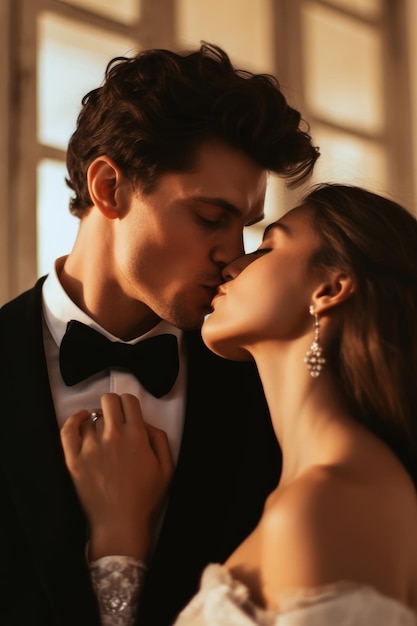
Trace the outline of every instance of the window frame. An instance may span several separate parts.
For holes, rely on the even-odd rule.
[[[40,11],[46,11],[136,39],[139,47],[176,47],[175,15],[179,5],[179,0],[137,0],[141,6],[141,20],[130,26],[90,12],[61,0],[0,0],[0,52],[5,62],[0,66],[0,80],[8,87],[0,92],[0,107],[3,123],[0,129],[0,140],[2,197],[0,207],[0,302],[5,302],[33,285],[37,278],[37,166],[41,160],[47,158],[65,162],[65,152],[37,143],[37,92],[37,19]],[[383,9],[379,25],[383,39],[383,63],[386,73],[384,100],[386,106],[387,132],[377,140],[382,142],[387,156],[388,168],[387,190],[401,203],[415,210],[414,158],[412,137],[411,79],[407,43],[410,35],[407,29],[407,0],[381,0]],[[290,103],[302,112],[303,118],[309,122],[314,138],[314,125],[319,121],[309,107],[304,91],[302,53],[301,10],[305,3],[315,3],[352,17],[352,11],[334,6],[330,0],[270,0],[274,18],[274,47],[271,67]],[[295,203],[308,185],[307,183],[299,189],[279,191],[275,218],[287,208]],[[339,129],[351,133],[352,129]]]

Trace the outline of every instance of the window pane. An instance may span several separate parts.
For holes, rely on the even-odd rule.
[[[65,185],[65,178],[67,174],[65,164],[61,162],[49,160],[42,160],[38,168],[37,239],[37,259],[38,277],[49,272],[55,259],[70,252],[74,243],[79,224],[79,219],[69,213],[69,200],[72,194],[71,190]]]
[[[341,125],[345,125],[375,133],[383,131],[384,123],[381,38],[377,30],[356,20],[319,6],[311,6],[303,10],[302,18],[304,41],[304,71],[306,98],[312,113]]]
[[[253,71],[272,71],[273,49],[273,31],[271,27],[273,23],[273,17],[270,0],[194,0],[177,0],[176,5],[177,11],[176,20],[177,36],[182,46],[195,47],[199,46],[201,40],[217,44],[225,49],[235,63]]]
[[[388,193],[387,184],[387,168],[386,157],[384,149],[376,143],[358,138],[348,134],[338,132],[316,125],[313,132],[314,140],[320,147],[321,155],[316,164],[313,176],[313,183],[320,182],[340,182],[362,186],[380,193]]]
[[[38,26],[39,43],[38,57],[38,139],[40,143],[65,150],[69,139],[74,129],[82,98],[88,91],[102,83],[106,65],[113,56],[128,55],[136,45],[133,41],[84,24],[68,20],[50,13],[43,13],[39,19]]]
[[[141,9],[141,0],[65,0],[65,2],[85,9],[125,24],[131,24],[139,20]]]

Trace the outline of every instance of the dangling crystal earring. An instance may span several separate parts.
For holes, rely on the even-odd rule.
[[[315,329],[314,339],[309,350],[307,352],[304,361],[312,377],[317,377],[320,375],[322,368],[326,361],[326,360],[322,355],[322,348],[319,344],[319,333],[320,327],[318,315],[316,314],[314,309],[314,305],[309,306],[309,313],[315,317],[314,326],[314,331]]]

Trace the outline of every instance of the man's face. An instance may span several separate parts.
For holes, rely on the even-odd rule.
[[[222,281],[221,271],[224,266],[243,253],[243,228],[262,219],[266,185],[266,172],[244,154],[221,143],[217,142],[204,145],[201,149],[193,171],[186,173],[170,173],[162,176],[155,192],[145,196],[133,191],[128,209],[122,218],[115,223],[114,240],[113,274],[126,297],[142,302],[161,318],[181,328],[188,329],[199,327],[205,316],[211,309],[210,304],[217,287]]]

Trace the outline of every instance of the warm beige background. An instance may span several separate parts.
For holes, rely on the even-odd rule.
[[[77,221],[67,213],[68,191],[65,185],[65,146],[74,125],[81,96],[100,82],[106,62],[113,56],[148,47],[189,48],[206,39],[225,48],[236,65],[258,72],[270,72],[276,74],[289,100],[302,111],[322,152],[313,180],[337,180],[361,184],[396,198],[415,212],[417,208],[417,183],[414,175],[417,152],[417,0],[116,0],[0,0],[0,77],[2,88],[0,92],[0,181],[2,192],[0,204],[0,304],[30,286],[39,275],[47,272],[54,258],[69,251],[77,229]],[[301,191],[288,193],[280,182],[272,178],[267,197],[267,218],[268,222],[294,203]],[[259,230],[246,238],[248,247],[256,246]]]

